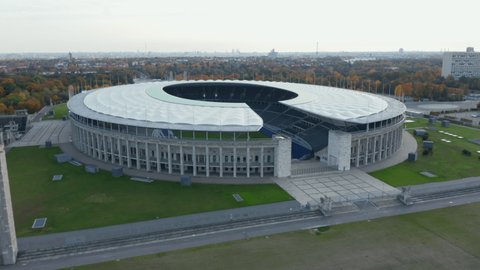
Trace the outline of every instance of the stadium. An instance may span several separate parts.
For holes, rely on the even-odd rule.
[[[390,157],[401,147],[405,105],[392,98],[350,90],[324,86],[277,82],[253,81],[162,81],[110,87],[83,92],[72,97],[68,103],[72,128],[72,140],[75,147],[86,155],[113,165],[166,174],[217,177],[289,177],[292,173],[292,160],[310,160],[322,168],[345,170],[378,162]]]

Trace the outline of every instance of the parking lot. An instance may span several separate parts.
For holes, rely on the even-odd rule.
[[[460,119],[467,119],[472,121],[472,125],[477,126],[479,126],[480,124],[480,111],[470,111],[468,112],[461,112],[445,114],[445,116],[454,117],[459,121],[463,121]]]

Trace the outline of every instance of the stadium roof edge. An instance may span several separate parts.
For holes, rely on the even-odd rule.
[[[117,86],[93,90],[74,96],[68,103],[69,109],[77,114],[97,120],[121,124],[160,128],[187,130],[226,131],[258,131],[263,125],[263,119],[245,103],[235,103],[192,100],[176,97],[165,92],[163,88],[167,86],[195,83],[230,83],[270,87],[290,91],[296,93],[297,97],[279,102],[290,107],[322,117],[351,123],[362,124],[388,119],[405,113],[406,108],[403,103],[390,98],[357,91],[324,86],[278,82],[225,80],[217,81],[170,81],[154,82]]]

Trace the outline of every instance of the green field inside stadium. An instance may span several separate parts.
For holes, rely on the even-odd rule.
[[[48,115],[48,114],[43,117],[43,120],[56,120],[61,119],[66,116],[68,115],[68,108],[66,103],[62,103],[60,104],[54,105],[52,109],[53,113],[53,115]]]
[[[238,269],[274,269],[278,270],[297,269],[477,269],[480,262],[480,230],[477,229],[480,223],[480,203],[458,206],[425,212],[358,222],[327,227],[317,231],[301,231],[255,238],[195,248],[126,259],[75,268],[99,270],[116,269]]]
[[[423,155],[423,141],[421,137],[416,137],[418,145],[418,160],[414,162],[407,161],[389,168],[371,173],[371,175],[393,186],[397,186],[412,185],[433,182],[450,180],[474,176],[480,176],[480,154],[476,151],[480,151],[480,145],[470,142],[471,139],[480,139],[480,129],[456,125],[452,124],[448,127],[442,127],[439,121],[433,124],[429,124],[427,119],[419,118],[414,118],[412,123],[407,123],[407,130],[412,134],[415,128],[421,128],[427,130],[429,135],[428,140],[434,141],[433,154]],[[431,177],[423,176],[420,172],[430,172],[438,177]],[[468,150],[471,154],[470,156],[463,154],[463,150]],[[447,132],[464,138],[458,138],[444,133]],[[446,140],[451,142],[443,141]]]
[[[66,231],[155,219],[188,214],[269,203],[291,200],[290,196],[275,184],[243,185],[196,184],[188,187],[182,187],[178,182],[157,181],[150,183],[132,181],[128,176],[113,178],[109,172],[101,171],[97,174],[90,174],[86,172],[83,166],[78,167],[68,163],[58,165],[54,159],[54,155],[62,151],[58,148],[21,147],[12,149],[7,155],[7,159],[17,235],[24,236]],[[48,217],[47,227],[39,232],[31,229],[34,218]],[[232,197],[233,193],[238,193],[244,198],[244,202],[238,202]],[[63,173],[63,179],[59,181],[52,181],[52,176]]]

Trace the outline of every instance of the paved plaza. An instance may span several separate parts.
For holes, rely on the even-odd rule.
[[[394,188],[358,169],[354,169],[344,172],[334,171],[319,173],[313,175],[291,178],[276,179],[276,183],[284,189],[300,203],[305,206],[308,202],[311,205],[317,205],[322,197],[329,197],[334,203],[351,202],[386,197],[394,196],[400,193],[399,189]]]
[[[19,140],[12,143],[7,147],[20,147],[24,146],[45,145],[45,141],[50,141],[54,144],[58,144],[68,142],[70,139],[70,121],[52,120],[47,120],[33,123],[31,129]]]

